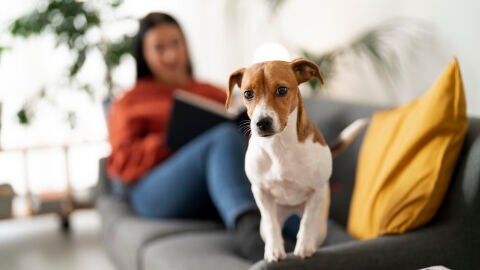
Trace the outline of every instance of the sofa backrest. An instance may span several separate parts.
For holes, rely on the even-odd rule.
[[[373,106],[343,102],[319,97],[312,97],[304,100],[305,108],[311,120],[315,123],[326,139],[327,143],[331,143],[340,133],[347,126],[357,119],[371,116],[375,111],[384,108],[379,106]],[[350,202],[354,184],[358,154],[367,128],[365,128],[355,139],[352,144],[333,160],[333,169],[332,176],[330,180],[331,190],[331,200],[329,216],[339,224],[346,226],[349,212]]]
[[[480,118],[474,118],[470,117],[468,129],[464,141],[462,150],[458,159],[457,163],[450,185],[449,190],[443,203],[437,214],[432,222],[458,222],[467,229],[472,228],[477,232],[477,236],[480,236]]]
[[[480,118],[469,118],[469,126],[462,151],[458,159],[456,168],[446,197],[438,212],[431,223],[458,222],[468,223],[469,227],[474,226],[480,226]],[[355,104],[317,97],[305,99],[305,108],[311,119],[321,131],[328,142],[332,142],[337,135],[347,126],[356,119],[371,116],[375,111],[387,108],[378,106]],[[330,217],[341,225],[346,226],[348,218],[351,196],[353,192],[358,156],[365,133],[367,126],[345,151],[333,160],[333,172],[330,180],[331,188],[331,196]]]

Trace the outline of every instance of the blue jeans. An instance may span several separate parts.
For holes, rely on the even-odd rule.
[[[227,123],[213,128],[192,141],[180,149],[171,157],[154,168],[129,189],[128,195],[133,208],[141,216],[152,218],[208,218],[216,210],[227,227],[232,228],[238,216],[248,210],[257,209],[251,190],[250,184],[244,172],[244,163],[246,147],[245,140],[235,124]]]

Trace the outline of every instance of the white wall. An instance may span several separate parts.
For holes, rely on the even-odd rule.
[[[366,29],[389,18],[400,16],[419,19],[432,24],[439,44],[435,49],[428,44],[418,49],[423,62],[411,64],[404,73],[405,81],[397,86],[399,102],[404,102],[420,94],[427,89],[454,55],[458,57],[462,71],[470,115],[480,115],[480,55],[477,50],[480,46],[480,15],[480,2],[472,0],[449,1],[445,0],[404,1],[382,0],[287,0],[274,15],[268,7],[268,1],[252,0],[235,1],[231,0],[168,0],[163,1],[149,0],[140,1],[126,0],[119,13],[138,18],[152,11],[164,11],[173,14],[182,23],[188,39],[197,77],[225,87],[230,73],[238,68],[252,64],[256,48],[267,42],[277,42],[289,50],[292,57],[298,56],[299,49],[305,49],[312,52],[321,53],[344,44]],[[14,50],[4,54],[0,66],[0,100],[4,101],[4,128],[16,129],[7,125],[14,120],[14,113],[26,97],[38,89],[42,82],[53,83],[68,61],[65,52],[54,52],[51,39],[44,38],[26,42],[17,40]],[[375,87],[361,85],[360,79],[350,76],[358,70],[351,69],[340,77],[331,94],[338,97],[366,102],[383,101],[381,93],[377,101],[369,97],[373,93],[359,91]],[[65,128],[52,137],[50,131],[61,119],[52,124],[51,117],[44,117],[43,125],[48,127],[42,136],[18,131],[15,135],[7,136],[6,141],[17,139],[39,138],[43,136],[43,140],[62,141],[61,137],[72,137]],[[4,3],[0,13],[1,31],[7,26],[6,22],[28,10],[33,2],[26,0]],[[134,81],[133,61],[128,61],[117,73],[117,81],[127,89]],[[101,76],[94,56],[86,63],[92,68],[82,76],[92,78]],[[93,139],[105,136],[105,128],[86,129],[81,136]],[[107,32],[112,35],[135,31],[135,27],[113,28]],[[92,125],[87,120],[93,114],[102,112],[97,108],[89,108],[84,119],[87,127]],[[369,74],[358,72],[363,77]],[[10,40],[1,38],[2,42]],[[7,37],[4,31],[1,36]]]
[[[173,1],[146,1],[140,6],[137,1],[126,0],[130,12],[137,6],[137,17],[151,10],[167,11],[175,15],[182,23],[189,39],[197,76],[221,86],[225,86],[229,74],[238,68],[252,64],[256,48],[267,42],[278,42],[289,50],[292,58],[298,55],[300,49],[321,53],[345,44],[355,36],[375,25],[392,18],[402,17],[416,19],[431,26],[434,41],[419,47],[415,59],[404,59],[403,80],[396,85],[396,103],[406,102],[426,91],[447,64],[456,56],[460,62],[466,92],[469,114],[480,116],[480,64],[480,55],[477,50],[480,46],[480,32],[477,28],[480,24],[480,2],[472,0],[449,1],[445,0],[404,1],[382,0],[292,0],[286,1],[275,14],[271,14],[267,1],[249,0],[237,1],[211,0],[197,1],[193,0]],[[369,97],[373,93],[359,91],[358,88],[377,88],[382,86],[369,84],[359,85],[358,76],[354,78],[350,74],[343,74],[331,94],[340,98],[350,99],[366,102],[385,103],[381,93],[377,93],[378,99]],[[359,72],[364,77],[370,75]],[[348,73],[356,72],[349,69]]]
[[[421,1],[407,0],[402,1],[368,0],[340,0],[332,1],[298,0],[296,1],[288,1],[282,8],[281,12],[282,20],[279,38],[291,47],[299,47],[321,53],[347,42],[352,36],[377,23],[399,16],[420,19],[433,25],[433,29],[441,47],[441,53],[435,58],[426,58],[435,66],[428,71],[412,73],[412,80],[419,76],[426,76],[425,80],[433,82],[440,72],[451,60],[454,55],[458,58],[462,72],[467,99],[469,114],[480,116],[480,55],[477,50],[480,46],[480,15],[480,2],[472,0],[449,1],[445,0],[425,0]],[[427,47],[424,53],[432,55]],[[422,91],[418,89],[414,91]]]
[[[229,73],[239,68],[252,64],[257,48],[267,42],[278,42],[288,49],[292,57],[298,56],[299,49],[306,49],[312,52],[322,53],[348,42],[353,36],[386,19],[399,16],[421,19],[432,24],[439,42],[434,49],[428,44],[418,48],[422,61],[412,63],[404,75],[405,81],[396,89],[405,93],[399,96],[399,101],[404,102],[424,92],[454,55],[458,56],[463,75],[469,114],[480,116],[480,49],[480,2],[472,0],[449,1],[445,0],[402,1],[386,0],[287,0],[275,14],[271,14],[266,1],[256,0],[161,0],[126,0],[120,13],[139,18],[151,11],[164,11],[173,14],[183,25],[188,38],[197,76],[221,86],[226,86]],[[0,61],[0,100],[3,104],[3,124],[2,139],[5,147],[34,144],[54,144],[78,140],[105,138],[106,130],[99,106],[89,105],[85,98],[74,95],[63,98],[65,104],[71,104],[72,100],[85,111],[79,120],[79,129],[73,132],[60,125],[64,120],[51,108],[46,108],[40,120],[31,129],[16,126],[15,114],[24,99],[46,82],[53,83],[68,63],[68,54],[54,50],[52,40],[48,38],[39,38],[27,42],[19,40],[14,42],[15,48],[3,55]],[[382,101],[382,94],[363,92],[370,89],[357,78],[369,75],[354,68],[340,76],[332,94],[340,98],[353,99],[364,102]],[[3,46],[11,40],[5,30],[8,21],[27,11],[34,3],[29,0],[2,1],[0,12],[0,42]],[[0,164],[8,164],[0,174],[0,179],[15,179],[17,189],[22,185],[21,160],[9,156],[8,160],[0,160]],[[133,61],[128,61],[117,73],[118,82],[127,88],[134,82]],[[99,77],[98,60],[93,55],[86,64],[91,68],[83,75],[86,79]],[[135,26],[110,28],[107,33],[112,35],[135,31]],[[78,183],[95,182],[94,171],[90,171],[91,176],[79,176]],[[41,163],[31,161],[41,167]],[[355,72],[361,75],[351,76]]]

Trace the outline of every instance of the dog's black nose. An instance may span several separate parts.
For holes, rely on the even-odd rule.
[[[267,132],[271,132],[272,130],[273,119],[270,117],[263,117],[265,118],[261,118],[256,124],[260,131]]]

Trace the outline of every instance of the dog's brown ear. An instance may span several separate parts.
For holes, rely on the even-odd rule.
[[[296,59],[291,62],[291,66],[295,74],[298,84],[308,81],[314,77],[316,77],[323,85],[323,80],[320,73],[318,66],[314,63],[308,60],[301,58],[297,59]]]
[[[229,85],[227,91],[227,97],[225,105],[226,109],[227,109],[230,107],[231,103],[232,92],[235,85],[236,85],[239,87],[241,87],[241,83],[245,69],[246,68],[242,68],[232,73],[229,78]]]

